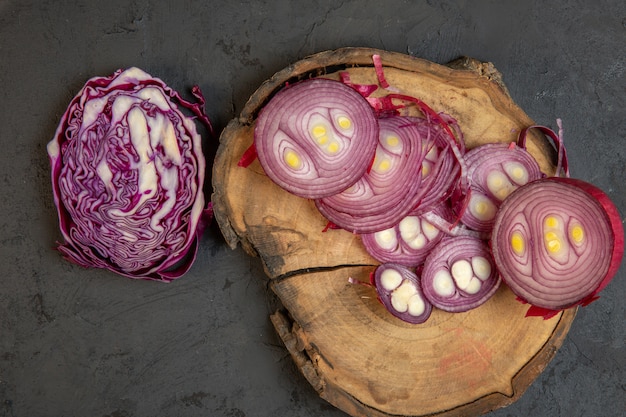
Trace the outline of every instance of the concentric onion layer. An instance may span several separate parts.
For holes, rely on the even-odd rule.
[[[498,208],[504,199],[517,188],[527,183],[541,178],[543,175],[535,159],[525,149],[513,144],[491,143],[479,146],[467,152],[464,157],[470,186],[470,200],[461,215],[461,222],[473,230],[488,232],[492,230]],[[460,207],[455,208],[460,212]]]
[[[378,145],[371,168],[351,187],[342,192],[316,201],[317,209],[331,222],[353,233],[372,233],[392,227],[415,208],[429,189],[423,186],[422,165],[427,158],[429,150],[417,125],[409,118],[397,116],[379,119],[379,130]]]
[[[430,211],[441,205],[452,193],[458,182],[461,170],[459,162],[455,154],[462,155],[466,152],[462,132],[456,120],[443,112],[438,115],[455,133],[458,140],[454,143],[439,123],[433,123],[430,119],[420,118],[412,118],[419,131],[422,138],[422,145],[427,151],[423,161],[421,174],[423,183],[422,188],[427,189],[415,210],[423,212]],[[451,146],[457,147],[456,152]]]
[[[279,91],[265,106],[258,116],[254,134],[254,141],[259,161],[269,178],[288,192],[301,197],[315,199],[338,193],[353,185],[366,171],[373,157],[378,139],[378,122],[368,102],[354,89],[340,82],[326,79],[309,79],[289,86]]]
[[[177,94],[161,81],[134,67],[107,77],[90,79],[72,102],[63,117],[53,139],[47,146],[52,168],[52,184],[62,232],[65,242],[58,247],[66,258],[85,267],[105,268],[129,277],[169,281],[180,276],[189,268],[195,257],[198,226],[204,207],[203,187],[205,162],[201,147],[201,139],[191,118],[184,115],[172,100]]]
[[[379,299],[388,311],[396,317],[406,322],[414,324],[419,324],[424,322],[429,318],[432,311],[432,306],[424,296],[421,289],[421,284],[418,276],[410,269],[404,266],[393,263],[385,263],[378,266],[375,271],[373,277],[373,283],[376,289]]]
[[[463,236],[444,238],[431,252],[425,261],[421,275],[422,289],[426,298],[436,307],[449,312],[464,312],[475,308],[486,302],[496,291],[500,284],[501,280],[488,246],[484,241],[473,237]]]
[[[584,181],[562,178],[550,178],[530,183],[513,192],[500,207],[492,234],[492,247],[494,258],[503,279],[515,294],[535,306],[553,310],[560,310],[577,304],[598,292],[613,276],[623,255],[623,229],[616,209],[605,194]],[[594,195],[587,190],[593,190]]]

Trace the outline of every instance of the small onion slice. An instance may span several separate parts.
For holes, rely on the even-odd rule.
[[[338,193],[353,185],[368,169],[378,142],[378,122],[368,102],[354,89],[338,81],[320,78],[301,81],[279,91],[264,107],[258,117],[254,133],[254,144],[259,161],[269,178],[288,192],[304,198],[318,199]]]
[[[376,289],[379,299],[388,311],[396,317],[406,322],[413,324],[419,324],[424,322],[429,318],[432,311],[432,306],[424,296],[422,292],[419,278],[412,270],[402,265],[393,263],[385,263],[378,266],[374,272],[372,282]]]
[[[557,311],[577,305],[585,305],[596,299],[598,294],[608,283],[618,270],[624,252],[624,233],[619,212],[605,193],[594,186],[581,180],[565,178],[552,177],[535,181],[519,188],[507,198],[499,209],[492,234],[492,249],[495,261],[504,281],[519,298],[535,307],[536,312],[546,314],[530,314],[549,316],[550,310]]]
[[[464,155],[470,187],[469,201],[465,202],[461,199],[456,199],[455,211],[460,215],[461,222],[471,229],[483,232],[491,232],[498,208],[504,199],[517,188],[531,181],[542,178],[543,175],[535,159],[525,149],[513,144],[508,145],[503,143],[490,143],[473,148]]]
[[[362,234],[361,239],[367,252],[375,259],[382,263],[397,263],[409,267],[416,267],[422,263],[430,252],[445,235],[448,231],[443,231],[438,227],[430,222],[422,215],[417,212],[412,212],[392,227],[378,232]],[[452,214],[449,208],[443,204],[432,212],[443,218],[451,218]]]
[[[434,248],[426,259],[421,275],[422,279],[422,287],[424,294],[433,306],[449,312],[464,312],[478,307],[486,302],[497,290],[501,281],[490,251],[488,245],[482,240],[467,236],[458,236],[444,239]]]
[[[428,189],[423,187],[422,164],[426,157],[428,150],[424,145],[422,133],[411,119],[400,116],[379,119],[380,132],[375,157],[369,170],[351,187],[340,193],[316,200],[316,207],[328,220],[346,230],[356,233],[371,233],[392,227],[415,208]]]

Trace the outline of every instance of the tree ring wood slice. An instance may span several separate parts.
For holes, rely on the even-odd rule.
[[[352,416],[465,416],[480,415],[515,402],[549,363],[564,340],[575,316],[576,309],[567,310],[548,320],[524,317],[527,307],[519,302],[505,285],[483,306],[465,313],[448,313],[435,309],[427,322],[420,325],[410,325],[395,318],[378,302],[373,288],[347,282],[349,277],[365,282],[378,263],[366,253],[358,236],[342,230],[323,231],[327,222],[317,211],[313,202],[287,193],[274,184],[256,161],[246,168],[236,165],[252,142],[256,116],[265,103],[285,84],[309,77],[338,78],[339,71],[348,71],[353,83],[378,84],[371,55],[380,54],[388,83],[403,93],[420,98],[437,111],[444,111],[456,118],[463,131],[468,149],[484,143],[515,141],[520,130],[535,123],[511,100],[500,73],[491,65],[466,57],[444,66],[402,54],[366,48],[343,48],[310,56],[284,69],[262,84],[250,98],[239,117],[231,121],[222,133],[213,168],[213,206],[216,220],[228,244],[235,249],[239,244],[250,254],[260,257],[272,288],[285,307],[271,315],[272,323],[301,372],[321,397]],[[528,148],[546,174],[554,173],[554,150],[542,135],[531,131]]]

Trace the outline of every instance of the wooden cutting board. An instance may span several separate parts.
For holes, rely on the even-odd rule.
[[[387,81],[401,92],[422,99],[434,109],[452,115],[462,127],[468,149],[483,143],[515,141],[520,130],[535,123],[511,100],[498,71],[490,64],[465,57],[445,66],[401,54],[365,48],[346,48],[316,54],[285,68],[261,85],[248,101],[239,117],[231,121],[223,132],[213,168],[213,203],[215,218],[228,244],[234,249],[239,245],[251,255],[260,257],[272,288],[285,307],[271,315],[272,323],[302,373],[321,397],[352,416],[478,416],[516,401],[551,360],[562,343],[575,316],[574,308],[547,320],[524,317],[527,307],[519,302],[505,285],[483,306],[465,313],[452,314],[435,309],[427,322],[420,325],[410,325],[395,318],[378,302],[373,288],[348,282],[349,277],[366,283],[377,262],[366,253],[359,237],[344,230],[324,230],[327,222],[317,211],[313,202],[288,194],[269,180],[257,160],[245,168],[236,165],[252,142],[256,116],[265,103],[286,83],[310,77],[338,78],[338,71],[348,71],[353,83],[376,84],[377,79],[372,60],[373,53],[381,56]],[[532,133],[527,147],[547,174],[554,173],[552,148],[542,136]]]

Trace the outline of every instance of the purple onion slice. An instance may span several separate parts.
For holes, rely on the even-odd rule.
[[[392,227],[378,232],[362,234],[361,238],[366,250],[373,258],[382,263],[397,263],[409,267],[415,267],[422,264],[432,248],[447,234],[430,222],[422,215],[416,212],[412,212]],[[431,213],[450,219],[452,215],[451,210],[443,204]]]
[[[464,157],[470,188],[469,200],[464,208],[462,203],[455,205],[455,209],[461,216],[461,222],[473,230],[484,232],[490,232],[493,226],[498,207],[509,194],[517,188],[527,183],[543,177],[542,173],[535,159],[525,149],[513,144],[492,143],[479,146],[467,152]],[[463,202],[463,198],[456,201]]]
[[[540,309],[557,311],[577,305],[585,305],[597,298],[597,293],[603,289],[617,272],[622,259],[624,247],[624,233],[620,214],[606,194],[594,186],[580,180],[553,177],[538,180],[521,187],[510,195],[499,209],[492,235],[492,249],[495,261],[504,281],[519,298]]]
[[[388,311],[396,317],[406,322],[413,324],[419,324],[424,322],[429,318],[432,311],[432,306],[424,296],[421,289],[421,285],[418,276],[410,269],[402,265],[391,263],[386,263],[378,266],[374,272],[372,280],[377,292],[379,299]]]
[[[338,226],[354,233],[371,233],[391,227],[414,209],[427,191],[423,186],[422,165],[429,150],[424,144],[422,135],[416,124],[409,118],[398,116],[379,119],[379,137],[375,157],[371,167],[353,186],[340,193],[324,198],[316,200],[317,209],[329,220]]]
[[[421,173],[423,178],[422,185],[426,190],[416,209],[423,212],[432,210],[439,206],[450,196],[458,182],[461,171],[458,157],[465,152],[462,132],[456,120],[444,113],[439,113],[439,118],[444,121],[447,127],[456,133],[457,141],[452,143],[449,133],[444,129],[440,123],[436,123],[429,119],[417,118],[412,118],[419,130],[423,138],[423,146],[427,149],[427,153],[423,160]]]
[[[488,245],[482,240],[473,237],[463,236],[445,238],[434,248],[426,259],[421,274],[423,292],[427,299],[436,307],[449,312],[464,312],[475,308],[485,303],[497,290],[501,281]]]
[[[327,79],[309,79],[283,88],[264,106],[257,119],[254,135],[254,143],[259,161],[269,178],[288,192],[304,198],[318,199],[338,193],[353,185],[367,170],[372,160],[378,139],[378,122],[368,102],[354,89],[340,82]]]

